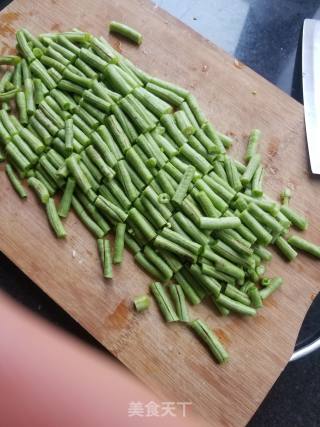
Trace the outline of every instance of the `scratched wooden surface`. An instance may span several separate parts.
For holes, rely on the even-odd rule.
[[[28,201],[22,202],[12,191],[4,174],[0,172],[0,249],[54,300],[60,305],[146,384],[161,395],[192,402],[194,407],[212,426],[242,426],[248,421],[286,364],[292,352],[300,325],[314,295],[318,292],[319,268],[316,262],[302,255],[291,266],[276,256],[269,268],[269,275],[281,274],[286,282],[276,296],[269,299],[255,319],[244,319],[233,316],[223,319],[219,318],[209,303],[193,308],[193,315],[205,319],[221,338],[231,355],[231,362],[222,367],[216,365],[209,354],[188,329],[180,325],[166,326],[154,304],[146,314],[136,315],[131,308],[131,300],[137,294],[147,291],[150,280],[133,262],[130,254],[126,253],[122,268],[117,267],[113,283],[107,283],[102,279],[95,241],[72,214],[67,219],[68,238],[64,241],[55,240],[49,230],[44,212],[31,193]],[[276,197],[287,183],[295,191],[292,205],[310,218],[310,227],[306,236],[320,242],[318,207],[320,196],[320,183],[309,177],[302,107],[293,100],[246,67],[236,63],[233,59],[173,18],[144,0],[118,1],[94,0],[89,3],[84,0],[16,0],[0,14],[1,53],[12,53],[15,30],[23,25],[35,33],[70,29],[75,26],[94,33],[106,35],[106,23],[111,19],[128,22],[144,34],[144,44],[138,48],[110,37],[112,43],[133,61],[149,72],[182,85],[193,91],[205,111],[221,131],[231,133],[236,141],[234,152],[239,158],[244,149],[246,137],[251,128],[258,127],[264,132],[261,147],[267,172],[265,187],[270,195]]]

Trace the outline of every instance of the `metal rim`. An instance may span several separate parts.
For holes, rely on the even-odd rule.
[[[306,345],[299,349],[295,351],[294,352],[289,361],[290,362],[295,361],[306,356],[319,349],[320,347],[320,338],[317,338],[317,339],[310,343],[311,344]]]

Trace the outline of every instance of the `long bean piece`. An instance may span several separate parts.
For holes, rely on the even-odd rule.
[[[63,218],[66,218],[69,212],[73,195],[73,193],[75,189],[76,183],[75,179],[70,177],[71,178],[68,178],[66,186],[62,197],[60,203],[58,210],[58,215]]]
[[[200,229],[214,230],[233,229],[238,227],[241,223],[240,219],[237,217],[212,218],[209,217],[201,217],[200,220],[200,224],[199,222]]]
[[[65,238],[67,234],[66,233],[64,229],[63,225],[59,217],[58,213],[56,209],[55,203],[53,198],[49,198],[48,202],[46,204],[46,209],[49,222],[53,230],[58,238]]]
[[[172,203],[179,206],[181,204],[187,193],[189,186],[191,183],[195,173],[195,168],[192,166],[188,166],[178,186],[172,199]]]
[[[116,33],[121,35],[131,40],[137,44],[140,45],[142,42],[142,36],[139,32],[128,26],[124,24],[115,21],[111,21],[109,28],[110,32]]]
[[[308,241],[304,239],[299,236],[292,236],[288,238],[288,243],[295,248],[311,254],[312,255],[318,258],[320,258],[320,245],[317,245]]]
[[[142,295],[135,297],[133,301],[134,306],[137,312],[141,312],[146,310],[149,308],[150,304],[150,300],[148,296],[146,295]]]
[[[253,129],[250,134],[249,136],[247,149],[245,157],[245,160],[250,161],[251,157],[256,153],[258,143],[260,139],[261,135],[261,131],[258,129]]]
[[[11,165],[9,164],[7,164],[5,169],[6,171],[6,173],[12,185],[12,186],[17,193],[22,199],[27,198],[27,193],[25,189],[19,179],[16,175]]]
[[[110,242],[108,239],[104,239],[104,277],[108,279],[112,279],[113,275],[112,270],[112,260],[111,251]]]
[[[126,224],[122,223],[118,223],[116,226],[116,230],[114,247],[113,262],[115,264],[121,264],[123,260],[124,242],[124,237],[126,229]]]
[[[159,308],[167,322],[171,322],[178,321],[179,319],[169,298],[165,291],[164,287],[158,282],[155,282],[150,285],[150,289],[156,300],[158,304]]]
[[[40,180],[35,177],[32,177],[28,178],[28,184],[30,188],[34,189],[41,203],[46,204],[48,201],[50,197],[50,196],[49,192],[47,188]]]
[[[185,296],[181,286],[174,284],[170,284],[169,287],[170,294],[174,304],[179,320],[183,322],[189,322],[189,315],[188,310],[185,299]]]
[[[206,344],[216,359],[219,364],[224,363],[228,361],[229,357],[228,353],[220,342],[218,338],[208,326],[206,323],[199,319],[196,319],[191,322],[190,326],[195,332]]]
[[[274,277],[276,278],[272,278],[268,286],[266,286],[262,289],[258,292],[260,292],[260,296],[262,300],[266,299],[268,297],[282,285],[283,281],[284,280],[280,277]]]

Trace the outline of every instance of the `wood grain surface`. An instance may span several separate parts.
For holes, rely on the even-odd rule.
[[[154,303],[145,314],[135,314],[131,307],[132,297],[147,291],[151,279],[134,264],[130,254],[126,253],[123,265],[116,270],[112,284],[103,280],[94,239],[71,213],[65,224],[69,237],[64,241],[55,240],[49,229],[44,211],[31,192],[27,201],[21,201],[12,190],[4,174],[2,165],[0,176],[0,250],[6,255],[51,297],[146,384],[161,395],[182,401],[192,401],[194,409],[212,426],[242,426],[249,420],[286,364],[292,352],[299,329],[306,312],[319,288],[319,263],[303,255],[290,265],[276,256],[267,271],[271,275],[282,274],[285,282],[281,289],[268,300],[255,318],[241,318],[234,316],[219,319],[210,303],[192,308],[193,315],[205,319],[221,338],[231,355],[231,361],[223,367],[216,365],[207,350],[187,328],[179,324],[167,326],[163,321]],[[286,184],[294,190],[292,205],[311,219],[306,236],[320,242],[319,217],[320,183],[309,175],[302,106],[249,69],[232,58],[175,19],[146,1],[132,0],[67,0],[15,0],[0,14],[1,54],[13,52],[15,30],[24,25],[34,33],[65,30],[75,27],[107,36],[106,24],[109,20],[114,19],[128,23],[144,33],[144,44],[139,48],[109,36],[113,45],[146,71],[190,89],[198,98],[203,109],[221,131],[231,134],[235,139],[234,153],[239,159],[244,151],[246,138],[252,127],[261,128],[263,135],[261,148],[267,173],[264,186],[270,195],[276,197]]]

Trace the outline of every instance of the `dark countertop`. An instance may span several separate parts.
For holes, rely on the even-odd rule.
[[[296,55],[299,39],[304,18],[319,17],[320,1],[312,0],[182,0],[159,0],[155,3],[190,26],[291,95],[301,102],[300,72],[300,54]],[[289,364],[283,372],[249,424],[250,427],[276,426],[312,427],[320,424],[320,408],[318,404],[320,396],[320,350],[305,358]],[[58,326],[104,351],[98,343],[8,260],[0,252],[0,287],[21,303]],[[300,346],[315,336],[320,328],[320,298],[316,298],[308,314],[298,338],[298,345]],[[4,7],[9,1],[0,1],[0,7]]]

